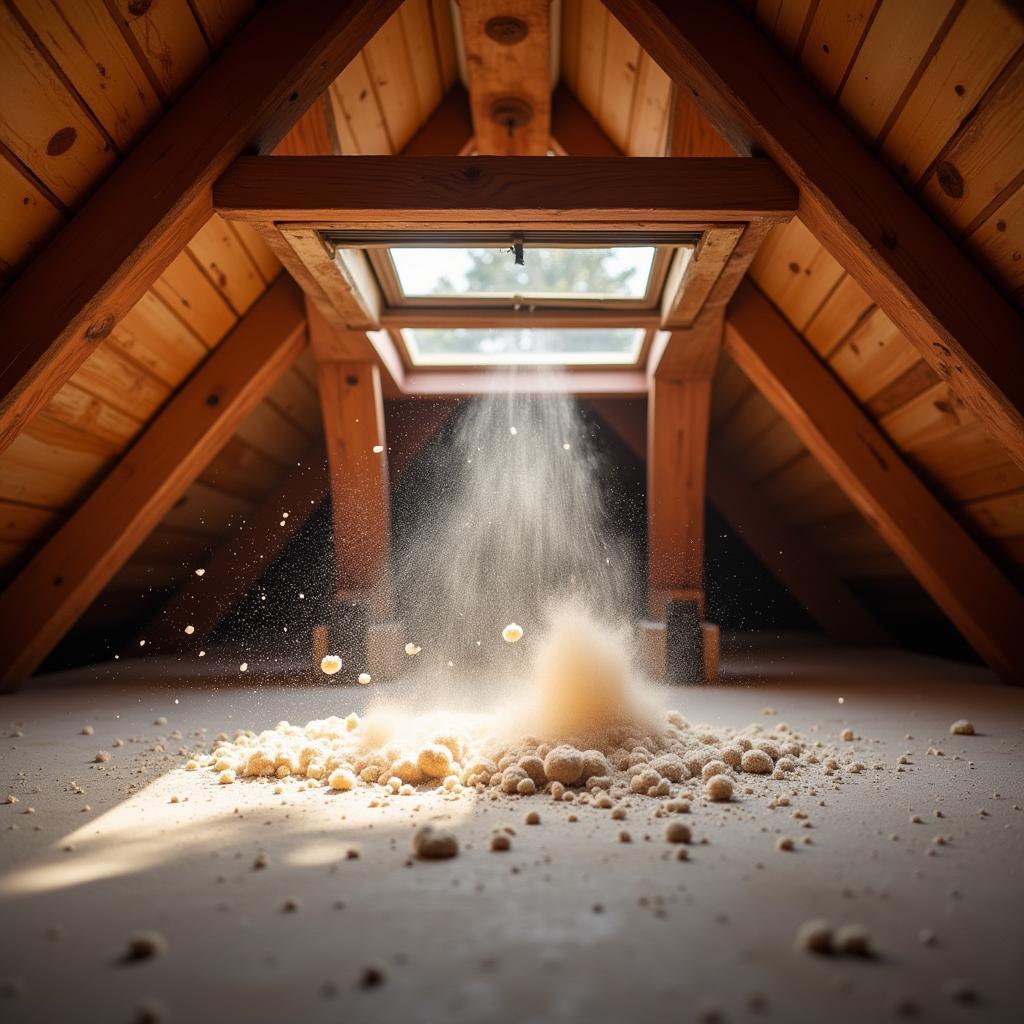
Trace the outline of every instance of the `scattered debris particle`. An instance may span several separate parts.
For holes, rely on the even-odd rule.
[[[782,836],[777,839],[776,844],[776,848],[781,851],[793,851],[795,845],[793,839],[787,836]]]
[[[949,728],[949,733],[953,735],[975,735],[975,727],[971,721],[964,719],[960,719],[952,723]]]
[[[413,838],[413,852],[421,859],[446,859],[456,856],[459,851],[458,840],[454,832],[429,825],[425,825],[416,831]]]
[[[502,631],[502,637],[508,643],[514,643],[521,639],[523,635],[523,628],[514,622],[506,625]]]
[[[97,752],[94,758],[94,763],[105,763],[110,761],[111,757],[109,752],[101,750]]]
[[[327,675],[333,675],[340,671],[342,667],[342,658],[336,655],[326,655],[321,659],[320,666],[322,672]]]
[[[862,957],[872,957],[873,953],[871,937],[868,931],[862,924],[846,924],[837,928],[833,936],[833,946],[836,951],[843,954]]]
[[[539,812],[531,810],[524,816],[524,823],[528,825],[539,825],[541,822],[541,818]]]
[[[84,735],[89,736],[94,734],[94,729],[92,725],[88,725],[83,726],[81,730],[81,734]]]
[[[508,834],[501,832],[495,832],[490,838],[490,849],[493,851],[508,851],[511,847],[511,839]]]
[[[681,843],[686,844],[691,841],[691,830],[685,823],[678,821],[672,821],[666,826],[665,833],[666,841],[670,843]]]
[[[367,672],[361,672],[358,677],[357,680],[359,684],[364,686],[368,685],[371,681],[371,675]]]
[[[708,779],[705,784],[705,793],[707,797],[713,801],[719,802],[723,802],[731,800],[733,792],[733,782],[728,776],[722,775],[715,775]]]
[[[829,922],[823,919],[814,919],[806,922],[799,927],[796,936],[796,947],[799,951],[820,954],[826,954],[832,951],[832,928]]]
[[[365,988],[372,988],[377,987],[383,984],[385,980],[385,973],[382,966],[375,964],[369,964],[364,967],[360,977],[360,987]]]
[[[130,936],[123,958],[123,962],[137,962],[153,959],[165,953],[167,948],[166,940],[161,933],[151,930],[144,930],[137,932]]]
[[[420,652],[422,648],[411,642],[406,644],[404,649],[406,654],[411,657],[416,655]]]

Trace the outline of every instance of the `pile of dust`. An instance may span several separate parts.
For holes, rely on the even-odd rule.
[[[574,605],[557,615],[538,650],[531,685],[520,697],[491,715],[439,710],[421,716],[383,710],[313,721],[302,727],[283,722],[259,734],[242,730],[231,739],[222,734],[213,753],[194,756],[187,767],[208,770],[224,784],[243,778],[286,781],[304,789],[365,790],[377,801],[434,789],[445,799],[521,797],[545,792],[554,798],[614,810],[621,799],[634,795],[686,802],[694,797],[695,786],[713,800],[730,800],[735,784],[749,794],[778,782],[817,781],[841,771],[858,774],[865,766],[818,741],[812,742],[780,723],[772,731],[757,723],[738,730],[690,723],[677,711],[663,711],[653,688],[630,675],[626,638]]]

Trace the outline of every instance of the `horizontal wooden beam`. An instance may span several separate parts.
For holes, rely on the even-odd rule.
[[[786,519],[720,448],[712,446],[708,454],[707,475],[708,499],[762,564],[806,610],[834,643],[855,645],[884,645],[893,641],[873,615],[799,529],[790,525]]]
[[[728,352],[898,556],[982,658],[1006,680],[1024,683],[1024,597],[920,480],[819,358],[753,284],[745,281],[734,297],[726,323],[725,344]]]
[[[647,225],[678,225],[686,222],[767,220],[789,221],[796,208],[796,189],[768,160],[633,158],[625,176],[621,160],[615,158],[481,157],[353,157],[241,157],[214,186],[214,206],[225,218],[237,220],[423,227],[456,224],[484,226],[490,223],[513,225],[540,221],[551,227],[610,224],[642,230]]]
[[[603,395],[646,395],[648,384],[645,372],[637,370],[554,370],[547,372],[531,367],[514,373],[504,369],[492,371],[411,371],[406,373],[403,385],[404,394],[411,396],[459,398],[468,396],[515,393],[522,394],[587,397]]]
[[[666,72],[691,97],[739,154],[757,152],[770,156],[800,188],[800,219],[917,347],[923,357],[985,425],[1020,467],[1024,462],[1024,320],[961,248],[952,240],[759,31],[734,5],[713,0],[605,0],[606,4]]]
[[[297,535],[325,494],[327,484],[326,455],[321,441],[312,446],[299,465],[291,470],[241,529],[232,532],[203,564],[205,571],[201,578],[191,575],[162,606],[140,635],[147,640],[146,650],[176,651],[209,635],[269,566],[289,541]],[[187,640],[184,630],[190,624],[195,630],[192,640]]]
[[[211,215],[210,186],[242,152],[269,153],[303,113],[399,6],[398,0],[315,0],[297,5],[289,0],[272,0],[256,14],[159,123],[138,144],[52,242],[0,297],[0,337],[5,338],[0,359],[0,452],[10,444],[31,417],[56,392],[139,299]]]
[[[0,595],[0,689],[12,689],[27,678],[233,434],[236,428],[298,357],[306,345],[305,314],[301,292],[289,278],[281,274],[237,326],[168,403],[118,463],[45,546]]]

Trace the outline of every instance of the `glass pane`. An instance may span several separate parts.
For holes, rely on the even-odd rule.
[[[646,294],[656,247],[627,246],[604,248],[526,248],[524,266],[516,266],[511,250],[496,248],[393,248],[390,252],[404,297],[457,296],[462,298],[483,297],[520,297],[614,299],[642,299]]]
[[[415,365],[535,365],[606,364],[629,365],[637,361],[644,338],[644,328],[457,328],[445,329],[405,328],[401,332],[412,361]]]

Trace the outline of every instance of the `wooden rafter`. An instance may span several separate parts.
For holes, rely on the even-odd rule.
[[[942,230],[751,23],[731,5],[712,0],[604,0],[607,5],[681,89],[685,89],[719,132],[742,156],[756,151],[771,156],[800,188],[800,218],[920,351],[923,357],[975,414],[1022,468],[1024,460],[1024,321],[964,252]]]
[[[297,5],[286,0],[274,0],[259,11],[150,133],[146,135],[40,256],[34,260],[0,298],[0,333],[6,340],[0,367],[0,451],[11,443],[35,411],[39,410],[142,296],[212,213],[210,189],[213,182],[241,152],[269,152],[399,5],[398,0],[315,0]]]
[[[529,221],[558,219],[558,226],[635,223],[640,218],[649,226],[699,222],[789,221],[796,209],[796,190],[770,160],[715,158],[691,160],[631,158],[629,177],[624,176],[619,158],[568,159],[525,156],[512,161],[499,157],[409,157],[399,160],[386,157],[240,157],[214,185],[214,206],[225,219],[294,224],[344,223],[356,229],[370,225],[411,226],[422,229],[461,223],[479,228],[501,224],[528,226]]]
[[[753,284],[745,281],[733,299],[726,324],[725,343],[730,354],[857,507],[876,528],[898,556],[973,647],[1005,680],[1024,682],[1024,597],[920,480],[824,364]]]
[[[787,522],[786,518],[720,449],[713,444],[709,448],[706,482],[708,499],[757,558],[800,603],[833,641],[841,644],[872,645],[889,643],[891,639],[869,610],[800,531]],[[614,400],[595,400],[590,404],[604,424],[610,427],[639,460],[645,461],[647,456],[645,419],[642,407]]]
[[[836,643],[858,645],[883,645],[891,642],[891,638],[873,615],[802,533],[787,522],[785,517],[720,449],[712,445],[708,454],[707,489],[709,500],[758,559],[793,596],[822,628],[828,637]]]
[[[326,488],[325,454],[322,442],[317,442],[262,503],[255,515],[247,520],[242,529],[232,532],[203,564],[205,571],[202,577],[191,576],[164,604],[146,627],[144,634],[148,650],[176,650],[185,642],[183,630],[187,624],[195,627],[194,641],[209,635],[286,545],[301,529],[324,496]]]
[[[462,0],[458,5],[477,151],[482,155],[541,156],[547,154],[551,133],[551,0],[518,0],[513,5],[504,0]]]
[[[11,689],[27,678],[227,441],[248,413],[261,401],[306,346],[305,319],[301,294],[292,281],[282,275],[150,424],[116,466],[0,596],[0,689]]]

